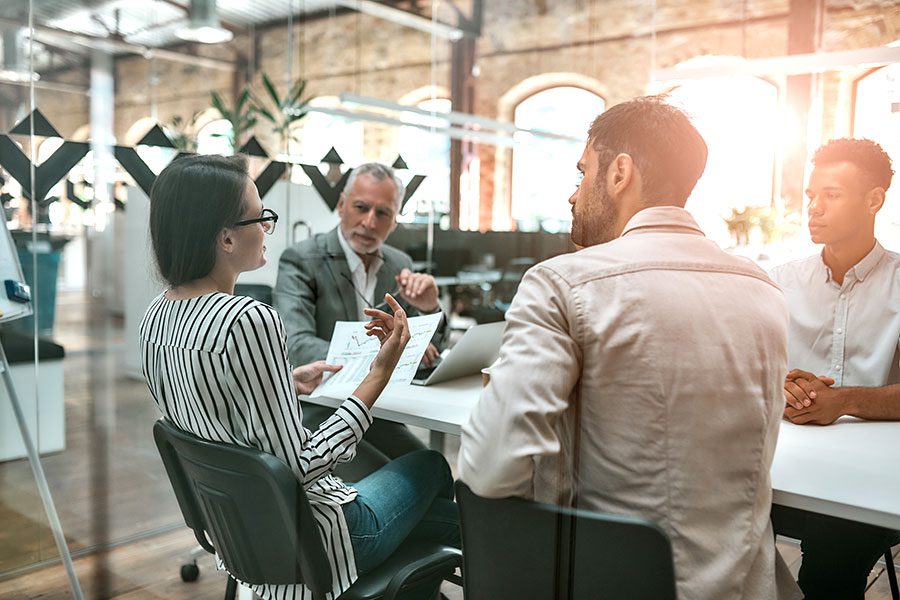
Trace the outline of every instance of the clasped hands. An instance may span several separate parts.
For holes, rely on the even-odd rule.
[[[385,380],[389,379],[410,338],[408,322],[405,311],[390,294],[385,294],[385,301],[392,311],[393,315],[377,309],[368,308],[363,312],[373,319],[365,324],[367,336],[376,336],[380,343],[380,348],[370,367],[370,372]],[[297,394],[310,394],[322,381],[324,373],[328,372],[332,373],[341,370],[342,366],[329,364],[322,360],[296,367],[292,373],[294,387]]]
[[[835,379],[825,376],[818,376],[812,373],[798,369],[793,369],[787,374],[784,384],[784,392],[785,402],[784,417],[795,424],[805,424],[828,425],[833,423],[841,416],[846,414],[844,398],[840,388],[830,387],[835,383]]]

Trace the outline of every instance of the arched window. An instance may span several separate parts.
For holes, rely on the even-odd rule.
[[[854,123],[854,137],[870,139],[879,143],[892,159],[895,171],[900,171],[896,165],[900,165],[900,64],[892,64],[876,70],[857,81]],[[900,250],[900,177],[895,175],[891,186],[887,191],[887,198],[876,220],[876,235],[881,243],[893,250]]]
[[[407,177],[402,170],[398,175],[407,182],[413,174],[422,174],[426,177],[397,220],[402,222],[427,221],[432,205],[437,218],[449,212],[450,160],[450,139],[446,134],[433,133],[426,129],[412,126],[401,126],[398,135],[398,149],[400,154],[408,164],[410,173]],[[450,112],[451,108],[451,100],[444,98],[434,98],[417,103],[417,108],[438,114]],[[427,116],[411,112],[403,112],[400,118],[406,122],[427,125],[433,124],[433,119]]]
[[[686,110],[708,145],[708,157],[704,174],[698,182],[686,206],[709,237],[725,247],[735,244],[725,219],[734,218],[736,213],[757,207],[769,208],[773,203],[775,157],[779,136],[778,89],[774,84],[753,76],[732,76],[686,81],[669,93],[670,102]],[[703,57],[689,60],[691,65],[719,64],[730,57]]]
[[[214,154],[231,155],[234,151],[230,137],[232,133],[232,127],[230,122],[224,119],[217,119],[208,123],[199,129],[197,133],[197,152],[200,154]]]
[[[512,161],[511,214],[519,230],[532,231],[542,228],[552,232],[568,230],[571,225],[571,208],[567,201],[573,192],[576,181],[576,166],[585,144],[537,137],[527,133],[516,133]],[[594,93],[578,87],[560,86],[538,92],[518,104],[514,112],[514,123],[518,128],[542,130],[586,140],[589,127],[594,118],[605,110],[605,100]]]

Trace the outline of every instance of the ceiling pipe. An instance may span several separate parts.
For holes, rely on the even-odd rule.
[[[136,54],[148,59],[153,58],[174,62],[193,65],[204,68],[232,72],[239,67],[237,63],[188,54],[115,40],[81,34],[45,26],[34,26],[35,40],[57,45],[75,45],[88,50],[95,49],[114,54]],[[5,24],[20,25],[14,21],[0,17],[0,27]]]
[[[876,67],[900,62],[900,47],[882,47],[826,52],[820,52],[745,60],[739,59],[731,63],[705,66],[688,66],[659,69],[652,72],[652,80],[659,81],[698,79],[742,75],[754,76],[793,75],[816,73],[844,68]]]
[[[72,84],[58,82],[42,81],[36,79],[33,83],[34,89],[39,89],[58,92],[90,96],[90,92],[89,88]],[[0,80],[4,83],[26,87],[32,85],[32,82],[25,81],[11,81],[5,80],[0,74]]]
[[[453,41],[461,39],[467,33],[459,28],[444,24],[413,13],[379,3],[372,0],[333,0],[337,5],[425,32],[443,38]]]

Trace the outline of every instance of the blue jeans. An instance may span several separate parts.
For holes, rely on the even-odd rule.
[[[350,534],[357,569],[361,574],[370,571],[386,560],[407,538],[427,539],[457,547],[461,545],[458,510],[453,500],[453,481],[448,464],[440,453],[430,450],[420,450],[399,457],[355,484],[349,484],[357,490],[359,496],[352,502],[342,506]]]

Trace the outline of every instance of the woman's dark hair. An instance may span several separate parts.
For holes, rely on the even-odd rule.
[[[207,276],[214,267],[216,256],[216,238],[223,228],[228,227],[241,219],[244,211],[244,197],[248,178],[246,157],[240,156],[226,157],[213,155],[197,155],[176,159],[159,174],[151,190],[150,199],[150,231],[157,267],[162,277],[173,287]]]

